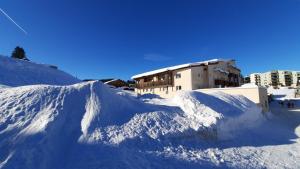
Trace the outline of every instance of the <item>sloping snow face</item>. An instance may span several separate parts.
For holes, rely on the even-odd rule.
[[[187,147],[202,144],[200,140],[215,140],[236,137],[232,131],[241,131],[243,127],[238,127],[241,123],[249,128],[250,119],[255,119],[257,125],[260,115],[260,110],[253,103],[241,96],[232,96],[222,93],[208,95],[197,92],[181,92],[172,100],[165,101],[168,104],[152,104],[144,102],[137,98],[127,95],[120,95],[118,91],[109,88],[101,82],[87,82],[69,86],[59,86],[39,85],[5,88],[0,88],[0,168],[37,168],[41,169],[64,168],[156,168],[183,168],[188,163],[160,156],[169,151],[168,147],[175,147],[184,143]],[[209,163],[197,164],[190,163],[188,168],[201,166],[212,167],[217,165],[213,162]]]
[[[50,68],[48,65],[38,64],[32,62],[16,59],[11,58],[3,56],[0,55],[0,83],[1,85],[12,86],[18,86],[38,84],[61,85],[67,85],[74,84],[79,82],[79,80],[72,76],[60,70],[54,69],[55,68]]]
[[[256,106],[253,102],[242,96],[234,96],[220,92],[216,92],[208,95],[200,92],[192,91],[187,92],[182,92],[176,95],[173,101],[184,111],[186,116],[190,119],[189,121],[190,127],[197,131],[201,132],[205,136],[218,136],[218,139],[232,139],[238,131],[245,131],[242,129],[246,129],[255,127],[262,119],[261,109]]]

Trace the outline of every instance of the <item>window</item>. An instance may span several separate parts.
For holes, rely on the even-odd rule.
[[[181,74],[180,73],[176,73],[175,78],[177,79],[181,78]]]
[[[181,86],[176,86],[176,91],[179,90],[183,89],[182,88]]]
[[[199,79],[201,76],[200,72],[198,75]]]

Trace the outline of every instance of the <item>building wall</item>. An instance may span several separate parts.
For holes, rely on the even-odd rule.
[[[186,69],[181,69],[173,71],[172,74],[172,75],[174,79],[174,85],[172,86],[160,87],[156,87],[145,89],[139,89],[135,88],[135,92],[141,95],[146,94],[154,94],[158,95],[163,98],[167,98],[172,97],[175,95],[176,91],[176,87],[177,87],[177,91],[179,86],[181,87],[181,90],[192,90],[192,79],[191,81],[192,75],[191,68],[184,68]],[[181,76],[181,78],[176,78],[176,74],[180,74]],[[155,77],[154,80],[157,80]]]
[[[264,86],[268,86],[272,84],[271,72],[266,72],[261,74],[260,75],[261,85]]]
[[[238,74],[237,80],[239,83],[240,77],[239,78],[240,70],[234,68],[234,62],[219,62],[218,64],[204,65],[185,68],[172,71],[173,85],[165,86],[166,87],[159,86],[146,88],[142,89],[136,88],[135,92],[141,95],[146,94],[154,94],[158,95],[163,98],[169,98],[174,96],[178,90],[193,90],[201,88],[211,88],[220,87],[215,85],[215,79],[221,80],[228,81],[228,74],[231,73]],[[156,81],[158,80],[155,76],[152,81]],[[180,74],[180,78],[177,78],[176,74]]]
[[[292,86],[295,87],[299,86],[300,82],[300,72],[296,71],[292,71]]]
[[[199,67],[193,67],[191,68],[192,84],[192,90],[202,88],[207,88],[209,87],[208,80],[209,79],[208,76],[208,71],[206,66],[201,66]]]
[[[221,70],[226,70],[224,63],[223,62],[217,65],[215,64],[211,65],[208,65],[208,78],[209,76],[208,84],[209,88],[218,87],[216,86],[215,85],[215,80],[217,79],[224,80],[228,80],[228,77],[224,76],[224,73],[223,73],[216,71],[216,68],[223,69]]]
[[[204,89],[200,89],[196,90],[207,94],[219,91],[222,92],[233,95],[242,95],[244,96],[262,108],[264,112],[268,112],[269,110],[268,97],[267,93],[267,89],[263,87],[252,87],[246,88],[236,87],[234,88],[220,88]]]
[[[279,83],[281,86],[291,86],[292,82],[292,72],[290,71],[278,71]]]
[[[184,69],[174,70],[173,73],[174,81],[174,85],[176,91],[176,86],[181,86],[181,90],[192,90],[192,73],[191,68],[186,68]],[[180,74],[181,76],[180,78],[176,78],[176,74]]]
[[[257,73],[249,75],[251,76],[251,82],[254,83],[259,86],[278,86],[279,82],[279,76],[278,71],[268,71],[270,72],[261,73]]]
[[[254,74],[250,74],[250,83],[252,83],[256,85],[261,86],[262,85],[261,82],[261,78],[260,74],[256,73],[252,73]]]

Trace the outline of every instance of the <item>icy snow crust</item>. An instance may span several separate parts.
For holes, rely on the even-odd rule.
[[[166,104],[152,104],[128,95],[123,95],[118,91],[109,88],[100,82],[87,82],[69,86],[58,86],[40,85],[6,88],[0,88],[0,168],[37,168],[41,169],[60,168],[145,168],[183,167],[187,166],[191,168],[202,166],[206,167],[219,166],[218,162],[204,160],[207,153],[200,148],[201,152],[197,158],[197,162],[190,162],[172,155],[176,151],[182,151],[186,149],[190,149],[196,145],[206,145],[210,141],[234,139],[243,131],[253,128],[252,124],[258,125],[262,118],[261,110],[253,103],[241,96],[233,96],[222,93],[217,93],[209,95],[198,92],[181,92],[173,100],[161,101]],[[181,144],[187,145],[182,148]]]
[[[34,62],[23,61],[25,60],[14,59],[0,55],[0,89],[2,85],[11,86],[18,86],[38,84],[61,85],[67,85],[74,84],[79,82],[79,80],[72,76],[60,70],[54,69],[46,65],[33,63]]]

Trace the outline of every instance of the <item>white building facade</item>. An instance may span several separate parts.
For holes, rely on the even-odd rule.
[[[280,70],[276,70],[267,72],[263,73],[256,73],[250,74],[250,82],[255,84],[259,86],[272,86],[277,87],[282,86],[291,87],[295,87],[299,86],[300,75],[300,71],[296,71]]]
[[[136,75],[131,78],[135,80],[136,84],[135,92],[139,94],[155,94],[161,96],[159,97],[168,98],[174,96],[175,93],[180,90],[191,90],[207,88],[233,87],[240,86],[241,77],[240,74],[240,69],[237,68],[235,64],[235,60],[229,59],[230,60],[220,59],[214,59],[206,61],[184,64],[156,70]]]
[[[261,86],[261,80],[260,73],[252,73],[254,74],[250,74],[250,83],[253,83],[258,86]]]

